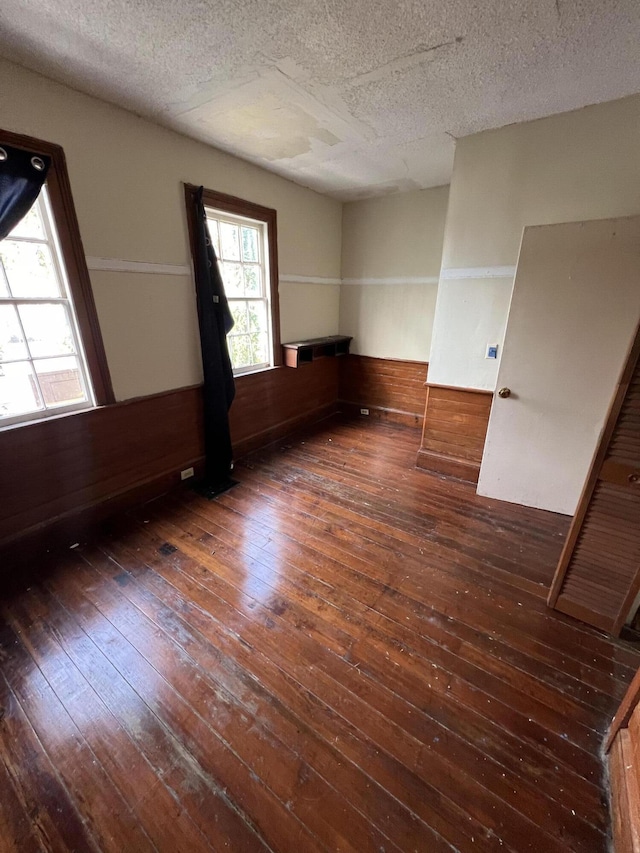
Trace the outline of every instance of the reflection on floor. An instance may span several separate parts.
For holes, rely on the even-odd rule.
[[[189,492],[161,499],[110,523],[104,534],[42,567],[41,579],[3,599],[0,611],[0,846],[3,850],[230,851],[516,851],[597,853],[605,850],[608,821],[598,749],[603,733],[640,661],[639,651],[547,610],[543,600],[569,524],[562,517],[475,497],[474,488],[413,469],[417,439],[415,430],[335,419],[237,465],[238,486],[211,502]]]

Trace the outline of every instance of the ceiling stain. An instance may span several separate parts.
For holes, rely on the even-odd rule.
[[[451,176],[456,138],[640,93],[640,2],[636,0],[484,0],[480,4],[462,0],[262,0],[225,0],[219,3],[181,0],[178,14],[175,0],[97,3],[88,15],[86,0],[2,0],[0,55],[68,86],[125,108],[162,125],[249,160],[304,185],[339,198],[407,189],[406,179],[421,188],[446,184]]]
[[[223,124],[226,140],[240,144],[250,153],[271,161],[293,158],[312,151],[314,143],[332,146],[337,144],[342,140],[329,130],[322,127],[316,119],[297,105],[285,102],[272,93],[265,93],[260,99],[249,103],[242,103],[235,107],[216,115],[216,124]],[[204,117],[200,120],[206,125],[207,121]]]

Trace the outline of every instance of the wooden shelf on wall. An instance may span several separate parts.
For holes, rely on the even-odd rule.
[[[296,368],[312,362],[319,358],[340,356],[349,354],[349,348],[352,337],[336,335],[282,344],[285,366]]]

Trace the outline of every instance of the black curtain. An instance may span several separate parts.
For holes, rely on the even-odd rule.
[[[195,207],[194,248],[194,265],[204,378],[204,419],[206,462],[204,490],[212,495],[231,486],[232,451],[228,413],[235,395],[235,386],[228,349],[226,336],[234,325],[208,228],[203,200],[203,188],[199,187],[193,195]]]
[[[5,238],[28,212],[37,198],[45,182],[52,161],[45,155],[39,155],[5,144],[0,147],[0,240]]]

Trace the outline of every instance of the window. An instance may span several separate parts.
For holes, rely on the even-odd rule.
[[[268,259],[268,242],[265,223],[247,218],[234,217],[221,211],[205,208],[209,230],[218,259],[226,294],[235,325],[228,336],[229,353],[235,374],[268,367],[272,364],[273,345],[270,318],[270,297]]]
[[[0,241],[0,419],[5,423],[28,416],[80,409],[94,405],[93,389],[89,380],[56,232],[45,186],[34,206],[6,239]]]
[[[276,211],[271,209],[206,189],[203,196],[209,230],[218,261],[234,325],[227,338],[233,373],[237,375],[271,367],[281,363],[278,311],[276,234]],[[189,206],[189,193],[194,187],[187,187],[187,198]]]
[[[76,220],[62,150],[57,146],[0,131],[0,142],[49,155],[53,159],[47,181],[34,205],[22,220],[0,244],[0,427],[36,420],[114,401]]]

